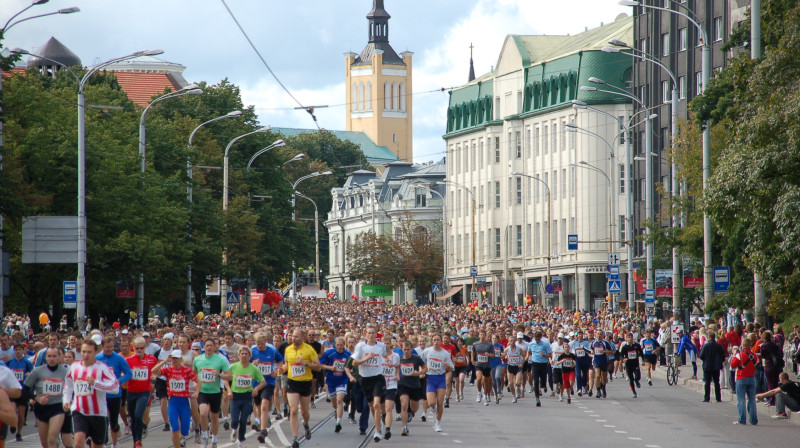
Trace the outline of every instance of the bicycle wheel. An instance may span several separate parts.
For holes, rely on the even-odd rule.
[[[668,385],[671,386],[675,385],[676,382],[675,367],[671,365],[670,364],[667,368],[666,376]]]

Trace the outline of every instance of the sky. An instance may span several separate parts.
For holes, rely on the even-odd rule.
[[[185,66],[184,76],[188,81],[215,84],[225,78],[240,87],[244,105],[253,105],[262,125],[277,127],[315,128],[309,114],[294,109],[298,104],[284,91],[252,49],[221,0],[51,0],[46,4],[35,6],[18,18],[78,6],[80,13],[45,17],[21,23],[7,32],[2,46],[36,52],[52,35],[78,55],[85,66],[146,49],[163,49],[162,59]],[[631,14],[631,7],[618,6],[618,0],[385,0],[385,9],[390,13],[389,42],[397,52],[413,51],[413,128],[414,162],[440,161],[446,151],[442,137],[446,127],[447,90],[467,83],[471,43],[474,47],[473,54],[476,76],[489,72],[494,67],[507,34],[575,34],[613,21],[620,13]],[[344,131],[346,110],[344,52],[361,52],[368,40],[367,16],[373,0],[224,0],[276,76],[303,105],[328,105],[314,112],[322,128]],[[32,0],[0,0],[0,24],[30,4]]]

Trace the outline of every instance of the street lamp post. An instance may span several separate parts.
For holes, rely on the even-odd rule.
[[[332,171],[327,171],[323,172],[315,172],[301,177],[295,181],[292,185],[292,222],[296,223],[296,197],[299,192],[297,191],[297,187],[302,181],[313,178],[326,175],[331,175]],[[296,264],[296,255],[293,255],[292,266],[292,308],[296,308],[297,296],[297,287],[296,283],[297,279],[296,275],[297,271]]]
[[[446,221],[447,213],[445,196],[432,188],[431,186],[425,186],[424,188],[428,191],[439,196],[442,201],[442,224],[443,228],[442,231],[443,235],[442,239],[443,251],[443,279],[447,280],[446,279],[447,275],[447,232],[445,223]]]
[[[33,16],[14,21],[14,19],[25,12],[32,7],[43,4],[48,2],[48,0],[34,0],[31,4],[19,11],[9,18],[0,30],[0,35],[4,36],[11,28],[20,23],[37,18],[59,14],[68,14],[81,11],[76,7],[61,9],[57,11]],[[3,250],[4,242],[3,232],[4,224],[4,219],[2,213],[0,213],[0,317],[4,316],[5,282],[5,274],[3,270],[5,255]],[[3,120],[0,118],[0,148],[4,146],[3,133]],[[2,92],[2,83],[3,79],[2,72],[2,67],[0,67],[0,92]],[[2,152],[0,152],[0,173],[3,169],[3,159]],[[0,105],[0,116],[2,111],[2,105]]]
[[[321,289],[321,282],[319,268],[319,259],[320,255],[319,238],[318,213],[317,203],[310,197],[305,195],[298,191],[296,191],[295,194],[300,197],[309,200],[313,204],[315,212],[314,215],[315,239],[315,272],[317,287],[319,289]]]
[[[546,252],[547,267],[546,276],[546,284],[550,284],[551,280],[551,269],[552,247],[551,220],[551,205],[552,199],[550,189],[547,183],[541,179],[527,174],[512,171],[510,174],[516,176],[520,176],[529,178],[539,182],[544,186],[547,196],[547,212],[546,221],[548,245]]]
[[[190,134],[188,144],[189,153],[187,156],[187,175],[188,179],[187,186],[187,199],[191,207],[193,200],[193,184],[192,186],[193,175],[192,154],[194,137],[201,128],[209,124],[225,119],[238,117],[242,115],[242,111],[236,110],[204,122],[197,126]],[[192,266],[191,261],[187,268],[187,278],[186,297],[185,310],[188,317],[192,312],[191,308],[192,292]],[[191,238],[192,231],[191,226],[191,215],[190,213],[189,224],[189,237]]]
[[[229,152],[234,143],[243,138],[255,134],[268,132],[271,128],[269,125],[250,132],[237,136],[229,142],[224,151],[223,168],[223,212],[227,212],[228,204],[228,186],[229,176],[228,172],[229,162]],[[224,274],[221,279],[220,296],[221,307],[220,312],[224,314],[227,303],[227,281]],[[223,267],[227,265],[227,246],[223,250]]]
[[[142,182],[144,182],[144,177],[146,166],[146,116],[150,109],[156,104],[164,100],[175,98],[187,95],[201,94],[204,92],[195,84],[190,84],[177,91],[165,94],[157,98],[148,104],[143,111],[140,118],[139,131],[139,145],[140,171],[142,175]],[[137,299],[137,312],[139,323],[142,326],[144,317],[144,274],[140,273],[138,278]]]
[[[624,6],[632,6],[663,11],[683,17],[693,24],[698,32],[702,55],[701,62],[701,71],[702,83],[699,90],[698,95],[704,91],[710,79],[711,61],[711,48],[706,29],[700,23],[699,18],[687,7],[678,3],[678,5],[686,9],[685,13],[668,8],[644,4],[640,1],[623,0],[618,3]],[[704,278],[704,302],[707,307],[713,298],[714,290],[713,285],[712,244],[711,221],[708,211],[704,211],[703,224]],[[710,132],[709,121],[703,122],[702,146],[703,192],[707,188],[710,176]]]
[[[473,192],[468,188],[460,184],[450,180],[438,181],[437,184],[445,184],[449,183],[465,190],[471,197],[471,218],[472,222],[471,227],[471,236],[472,262],[471,266],[476,266],[476,241],[475,224],[476,202]],[[476,276],[471,275],[472,283],[472,287],[471,292],[476,292]],[[466,296],[464,302],[466,304]]]
[[[85,317],[85,285],[86,245],[87,236],[86,217],[86,142],[85,119],[85,87],[90,77],[106,66],[142,56],[152,56],[162,54],[164,50],[151,50],[147,51],[141,51],[125,56],[106,61],[89,68],[80,81],[78,87],[78,207],[78,258],[77,293],[77,318],[80,329],[83,325],[83,321]]]

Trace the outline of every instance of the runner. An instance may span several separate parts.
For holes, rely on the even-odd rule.
[[[287,396],[290,412],[289,416],[291,429],[293,437],[292,448],[299,448],[299,425],[298,406],[302,415],[306,441],[311,439],[309,424],[310,417],[309,408],[312,392],[312,371],[320,368],[319,360],[316,352],[311,346],[304,342],[306,335],[302,329],[296,328],[293,333],[292,339],[293,343],[286,348],[285,355],[288,371],[288,392]]]
[[[645,365],[648,385],[652,387],[651,373],[656,367],[658,359],[658,354],[661,349],[661,347],[657,340],[652,334],[652,330],[649,328],[645,330],[645,336],[640,343],[643,353],[643,358]]]
[[[193,362],[193,369],[199,379],[200,387],[197,397],[200,415],[200,422],[203,448],[208,447],[209,435],[209,415],[211,422],[210,427],[212,448],[217,448],[218,436],[222,398],[222,393],[219,380],[230,381],[231,377],[230,367],[226,359],[216,352],[216,342],[210,338],[205,340],[204,347],[206,353],[195,358]],[[182,358],[184,353],[178,350]]]
[[[387,353],[383,360],[382,365],[386,386],[386,392],[382,400],[384,408],[384,425],[385,427],[384,436],[385,441],[391,439],[391,424],[393,419],[392,414],[397,394],[398,385],[400,356],[393,351],[387,350]],[[384,344],[389,343],[386,349],[391,349],[391,338],[388,332],[384,337]]]
[[[25,379],[23,396],[32,398],[34,402],[33,409],[37,422],[37,426],[42,448],[57,448],[59,442],[58,438],[60,433],[65,447],[72,447],[72,425],[71,418],[65,421],[65,413],[62,402],[63,383],[69,369],[61,363],[62,351],[58,348],[48,348],[46,355],[46,364],[37,368]]]
[[[255,398],[254,402],[260,409],[260,419],[256,417],[256,424],[259,431],[258,439],[259,443],[265,443],[268,430],[271,426],[270,414],[271,404],[275,395],[276,380],[283,365],[284,358],[274,346],[267,345],[268,337],[265,333],[261,332],[255,334],[256,346],[251,349],[252,355],[252,363],[258,368],[266,383],[259,396]]]
[[[504,352],[503,357],[508,364],[507,371],[508,384],[512,397],[512,402],[517,404],[520,394],[520,389],[524,390],[522,367],[525,360],[525,352],[522,352],[516,343],[509,343]],[[522,341],[522,334],[520,331],[517,336]]]
[[[442,331],[442,341],[443,339],[442,347],[451,354],[451,359],[455,359],[458,351],[454,342],[452,339],[452,332],[448,330]],[[452,393],[454,372],[447,372],[447,387],[444,407],[449,409],[450,403],[450,398]],[[402,346],[398,345],[397,350],[399,356],[402,356]]]
[[[170,427],[168,415],[168,399],[166,377],[162,376],[158,376],[155,383],[155,394],[159,401],[159,405],[163,421],[165,422],[163,431],[168,432],[170,431]],[[173,342],[174,336],[171,332],[163,335],[162,338],[162,348],[155,353],[154,357],[159,361],[168,361],[173,349]],[[145,430],[142,435],[146,434]]]
[[[131,419],[132,436],[135,448],[141,448],[142,444],[143,434],[147,429],[149,418],[145,419],[146,413],[152,401],[152,393],[151,374],[152,370],[158,362],[154,356],[146,354],[146,340],[142,337],[138,337],[133,340],[134,350],[134,355],[127,358],[126,362],[131,370],[131,378],[128,382],[127,405],[128,413]]]
[[[403,356],[400,360],[400,378],[398,381],[398,394],[400,398],[401,406],[401,419],[403,427],[401,436],[409,436],[408,423],[410,420],[408,411],[411,410],[412,414],[418,410],[419,402],[424,393],[420,379],[420,377],[426,375],[427,369],[424,361],[417,355],[413,353],[413,344],[407,339],[403,344]],[[463,352],[466,353],[465,347]]]
[[[433,345],[423,352],[421,357],[427,367],[427,384],[426,391],[428,402],[436,405],[436,417],[434,425],[434,429],[437,433],[442,431],[441,423],[443,412],[444,395],[446,390],[446,372],[454,368],[449,352],[441,348],[441,336],[434,335],[432,341]]]
[[[83,448],[88,436],[91,440],[92,448],[100,448],[104,446],[107,440],[108,412],[106,401],[106,393],[117,393],[119,389],[119,382],[109,367],[102,363],[98,363],[95,358],[98,351],[98,345],[92,339],[85,339],[81,347],[81,361],[77,361],[70,366],[64,382],[62,401],[64,411],[71,409],[74,433],[74,448]]]
[[[352,356],[353,360],[353,366],[359,367],[359,371],[361,378],[361,387],[372,412],[375,425],[375,433],[374,438],[377,443],[384,437],[381,428],[381,416],[382,412],[381,401],[386,391],[385,377],[383,375],[383,359],[387,353],[385,345],[377,340],[377,332],[375,327],[369,325],[366,330],[366,340],[357,344]]]
[[[636,389],[641,387],[640,381],[641,377],[639,358],[643,356],[642,347],[638,342],[634,341],[632,333],[628,332],[625,337],[625,341],[620,348],[620,355],[625,361],[625,373],[629,383],[630,388],[633,394],[633,399],[638,397]]]
[[[552,351],[549,343],[542,339],[542,331],[536,330],[534,334],[534,340],[529,345],[529,359],[531,360],[534,385],[533,387],[536,399],[536,406],[541,408],[540,394],[541,396],[541,387],[547,382],[547,367],[549,359],[552,357]]]
[[[466,375],[468,356],[468,352],[463,339],[459,337],[456,341],[456,355],[453,359],[454,365],[453,379],[457,397],[457,402],[461,402],[463,399]]]
[[[253,408],[253,398],[258,396],[267,384],[263,375],[258,367],[250,363],[251,349],[245,346],[240,346],[237,358],[240,360],[230,366],[231,380],[226,382],[225,386],[231,406],[231,442],[236,441],[238,436],[237,446],[241,448],[244,443],[247,430],[247,423]],[[258,384],[254,387],[256,380]]]
[[[494,357],[494,348],[491,342],[487,340],[487,333],[482,328],[479,332],[479,340],[473,344],[472,358],[472,362],[475,368],[477,379],[477,388],[478,392],[476,402],[480,403],[483,395],[485,396],[484,405],[488,407],[492,390],[491,368],[490,359]]]
[[[120,385],[124,384],[131,379],[132,372],[125,359],[119,354],[114,352],[114,346],[116,341],[114,336],[110,335],[102,339],[103,343],[102,352],[96,355],[96,360],[107,365],[111,369]],[[111,393],[106,393],[106,400],[108,411],[108,418],[111,431],[111,444],[112,448],[117,448],[120,428],[119,422],[119,418],[122,400],[122,388],[120,387],[119,391]]]
[[[503,386],[505,378],[505,367],[502,355],[505,346],[499,342],[499,337],[497,333],[493,333],[491,337],[491,341],[493,349],[493,355],[490,359],[490,367],[491,371],[490,375],[492,380],[492,386],[495,396],[495,403],[499,404],[503,394]]]
[[[559,359],[560,355],[564,353],[563,345],[565,344],[565,335],[560,332],[557,335],[556,341],[551,343],[552,357],[549,359],[552,366],[552,374],[553,382],[555,385],[555,393],[559,394],[559,401],[563,401],[563,392],[562,369],[562,365],[555,362]],[[552,392],[550,396],[553,396]]]
[[[559,401],[562,401],[564,389],[566,390],[567,396],[567,404],[571,404],[572,387],[575,380],[576,354],[571,353],[571,351],[569,343],[565,343],[561,346],[563,351],[559,355],[555,363],[561,367],[562,383],[562,388]]]
[[[610,344],[602,338],[605,336],[602,330],[598,330],[596,334],[596,340],[591,345],[592,350],[591,354],[595,375],[596,398],[604,398],[607,396],[605,387],[607,380],[608,355],[613,354]]]
[[[179,349],[174,349],[167,359],[159,362],[152,370],[152,375],[158,376],[163,375],[166,379],[167,395],[169,400],[168,409],[169,421],[172,433],[173,448],[185,447],[185,438],[189,436],[191,415],[189,399],[190,394],[187,382],[191,381],[196,384],[195,396],[199,393],[201,389],[198,376],[192,368],[184,364],[182,353]],[[208,443],[207,438],[203,441]],[[172,364],[167,365],[167,361]]]
[[[336,423],[335,432],[338,433],[342,430],[341,422],[344,410],[344,403],[347,392],[348,378],[345,372],[345,366],[352,353],[345,349],[345,338],[339,337],[334,340],[334,347],[327,350],[320,359],[321,368],[326,371],[326,378],[325,382],[328,394],[331,398],[331,404],[335,412]]]
[[[7,367],[11,370],[22,388],[25,379],[33,369],[33,365],[28,359],[24,358],[24,346],[21,344],[15,344],[14,349],[14,357],[6,362]],[[16,432],[16,441],[22,441],[22,436],[21,434],[27,413],[28,399],[22,394],[19,398],[11,399],[15,406],[17,414],[17,425],[9,428],[12,434]]]

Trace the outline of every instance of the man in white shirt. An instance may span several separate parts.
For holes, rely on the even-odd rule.
[[[358,342],[352,355],[353,365],[358,367],[361,378],[361,385],[364,395],[370,404],[375,424],[375,442],[379,441],[384,437],[381,428],[381,415],[383,411],[381,405],[381,399],[386,391],[386,383],[383,374],[383,364],[386,353],[386,346],[381,342],[377,341],[377,332],[375,327],[369,326],[366,330],[366,341]]]

